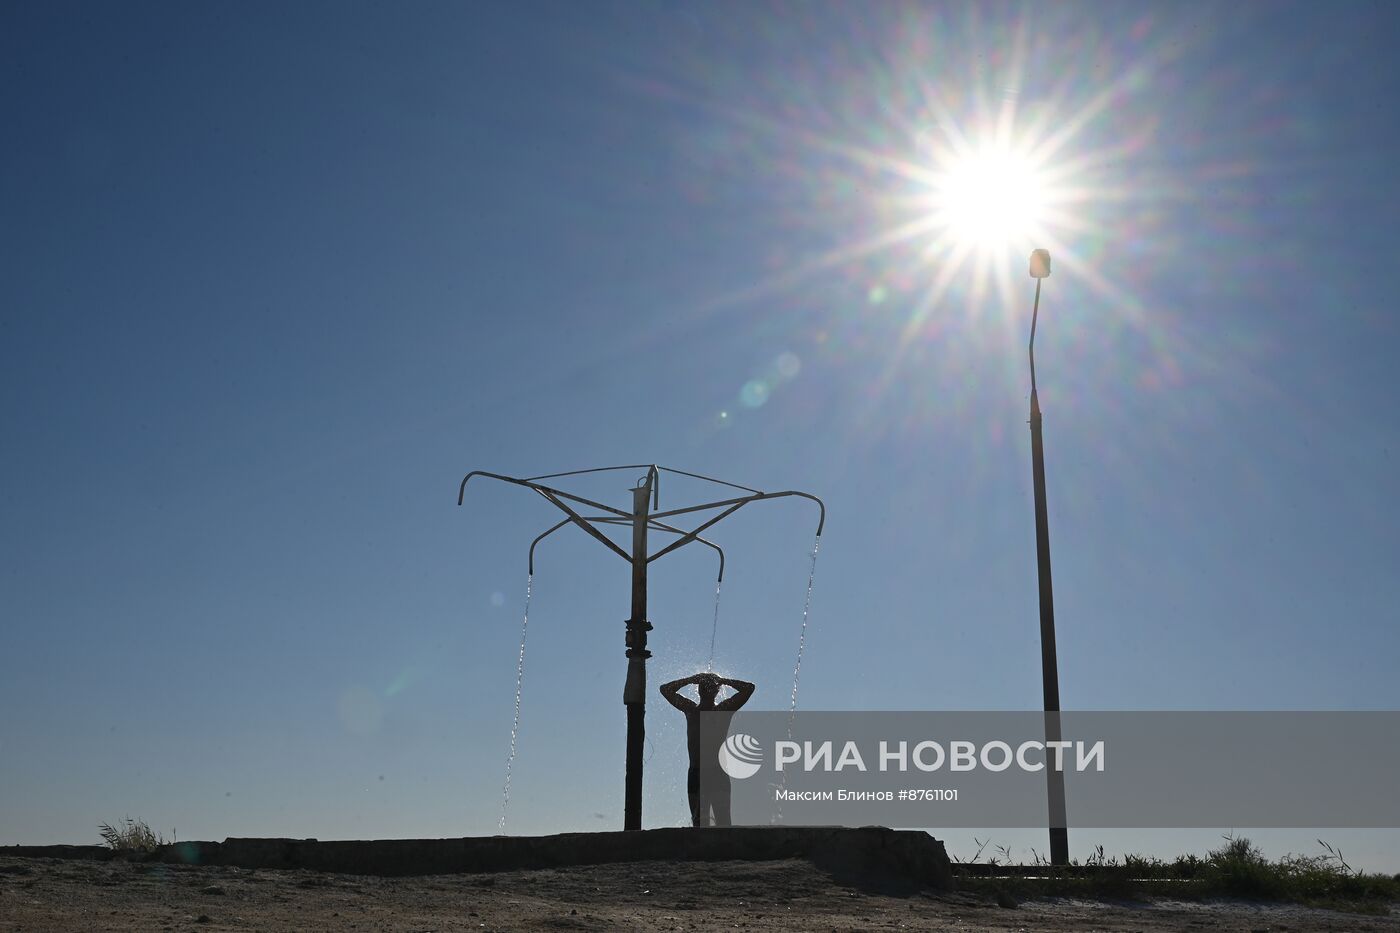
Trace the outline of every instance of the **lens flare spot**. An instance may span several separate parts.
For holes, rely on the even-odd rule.
[[[784,352],[777,357],[776,368],[778,373],[783,379],[788,380],[796,377],[801,368],[800,358],[792,352]]]
[[[748,381],[743,387],[740,394],[741,403],[746,407],[753,408],[759,408],[766,403],[770,395],[770,387],[765,381],[756,379]]]

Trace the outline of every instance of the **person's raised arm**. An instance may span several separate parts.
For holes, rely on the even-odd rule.
[[[671,705],[683,712],[689,712],[698,708],[697,704],[681,694],[680,690],[687,685],[697,682],[699,674],[690,677],[678,679],[664,684],[659,688],[662,695]]]
[[[756,689],[755,684],[735,679],[721,679],[721,684],[733,688],[737,693],[717,705],[717,709],[723,711],[735,711],[741,708],[751,697]]]

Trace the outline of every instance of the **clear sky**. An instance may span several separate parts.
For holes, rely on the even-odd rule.
[[[451,836],[494,832],[500,815],[530,539],[556,519],[550,505],[517,488],[474,484],[458,509],[456,484],[470,468],[521,474],[653,461],[767,489],[806,488],[828,502],[799,697],[803,709],[1037,709],[1040,681],[1025,352],[1033,285],[1024,267],[1032,245],[1054,250],[1037,342],[1065,709],[1394,709],[1400,706],[1400,529],[1394,280],[1400,128],[1397,11],[1386,4],[376,4],[7,3],[0,14],[0,710],[0,843],[95,842],[97,823],[134,815],[182,838]],[[573,529],[541,546],[534,585],[510,832],[620,828],[627,565]],[[789,695],[815,518],[808,502],[753,505],[715,530],[729,554],[715,666],[759,684],[755,707],[784,708]],[[713,606],[713,555],[691,547],[653,565],[653,685],[705,665]],[[684,821],[683,733],[672,710],[651,706],[646,825]],[[1220,833],[1114,833],[1072,832],[1073,850],[1203,851]],[[1359,865],[1400,870],[1400,833],[1326,833]],[[1269,854],[1316,850],[1315,831],[1257,833]],[[624,507],[633,475],[579,486]],[[661,506],[679,506],[702,490],[669,481]],[[992,834],[1023,852],[1042,832]],[[969,856],[971,833],[951,833],[953,851]]]

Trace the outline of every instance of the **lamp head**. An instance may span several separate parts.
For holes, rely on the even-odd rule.
[[[1045,249],[1036,249],[1031,253],[1029,265],[1029,275],[1034,278],[1041,279],[1048,277],[1051,271],[1051,259],[1049,251]]]

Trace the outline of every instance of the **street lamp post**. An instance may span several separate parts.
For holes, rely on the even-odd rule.
[[[1050,275],[1051,262],[1048,250],[1036,249],[1030,257],[1030,275],[1037,280],[1028,352],[1032,387],[1030,410],[1039,592],[1041,651],[1046,743],[1061,741],[1059,689],[1054,620],[1053,593],[1045,484],[1042,419],[1036,387],[1034,345],[1042,280]],[[1050,856],[1052,865],[1068,865],[1069,859],[1063,771],[1046,766],[1048,801]]]

